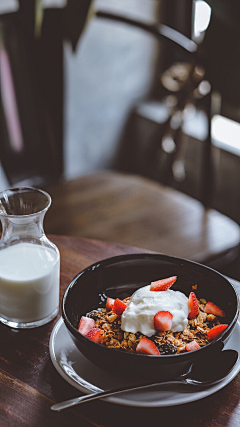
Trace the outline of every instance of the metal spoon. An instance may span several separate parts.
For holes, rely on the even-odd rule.
[[[155,383],[146,383],[133,386],[122,387],[110,390],[103,391],[86,395],[55,404],[51,406],[51,410],[58,411],[89,401],[110,396],[129,391],[142,389],[159,385],[184,385],[193,386],[199,388],[204,388],[216,384],[226,377],[232,370],[238,359],[238,352],[234,350],[226,350],[220,352],[210,359],[198,359],[198,361],[193,364],[187,376],[168,381],[162,381]]]

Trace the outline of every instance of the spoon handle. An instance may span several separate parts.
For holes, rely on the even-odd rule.
[[[212,360],[217,368],[217,376],[216,374],[216,370],[212,369],[212,374],[214,373],[209,380],[203,380],[201,381],[193,378],[188,378],[187,376],[184,378],[177,378],[173,380],[163,381],[152,383],[144,383],[133,386],[116,388],[111,390],[102,391],[86,395],[55,404],[50,408],[54,411],[60,411],[67,408],[89,401],[114,395],[124,392],[142,389],[159,385],[178,385],[176,384],[187,385],[202,388],[210,386],[217,383],[227,376],[231,372],[233,368],[236,364],[238,360],[238,352],[235,350],[224,350],[219,353],[217,358],[213,358]],[[204,374],[206,371],[206,367],[204,364]],[[193,374],[194,364],[191,371]],[[219,366],[219,360],[221,363]],[[209,365],[212,367],[212,364]]]
[[[148,383],[136,385],[137,386],[122,387],[110,390],[103,391],[86,395],[68,400],[55,404],[51,406],[51,410],[56,411],[60,411],[67,408],[83,403],[93,400],[94,400],[118,394],[124,392],[142,389],[154,386],[161,384],[173,385],[178,384],[183,384],[187,381],[183,380],[179,380],[175,379],[177,380],[168,381],[164,381],[156,383]]]

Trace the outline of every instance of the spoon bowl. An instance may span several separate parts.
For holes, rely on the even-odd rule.
[[[199,358],[198,363],[194,363],[190,372],[190,377],[185,379],[190,385],[190,383],[206,387],[206,386],[215,384],[219,382],[229,374],[237,362],[238,358],[238,352],[235,350],[227,350],[219,352],[215,355],[212,359],[208,360],[204,357],[200,364],[200,360]]]
[[[193,363],[187,374],[173,380],[167,381],[162,381],[147,383],[136,384],[132,386],[116,388],[117,389],[107,390],[78,397],[52,405],[50,410],[59,411],[86,402],[118,394],[125,392],[163,385],[165,386],[178,385],[188,386],[201,389],[217,384],[221,381],[231,372],[238,360],[238,352],[235,350],[224,350],[226,351],[221,351],[214,355],[214,357],[210,359],[204,358],[201,360],[199,359]]]

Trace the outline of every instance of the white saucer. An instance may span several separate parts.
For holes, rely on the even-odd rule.
[[[82,355],[73,342],[66,328],[62,318],[60,318],[56,324],[51,334],[49,346],[51,359],[54,366],[60,375],[69,383],[84,394],[118,387],[131,384],[127,379],[105,371],[97,367]],[[214,393],[226,386],[240,371],[240,362],[239,358],[234,368],[226,378],[216,385],[200,391],[191,392],[183,387],[153,387],[143,390],[133,391],[106,398],[103,400],[116,404],[139,407],[162,407],[173,406],[191,402],[201,399]],[[240,354],[240,324],[238,321],[228,342],[224,348],[237,350]]]

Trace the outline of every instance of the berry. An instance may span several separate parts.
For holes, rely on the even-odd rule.
[[[87,333],[95,326],[95,322],[93,318],[89,318],[89,317],[82,316],[79,323],[78,327],[78,331],[83,335],[86,336]]]
[[[115,299],[111,298],[108,297],[106,303],[106,310],[109,311],[113,309],[113,304],[114,306]]]
[[[155,355],[160,355],[160,353],[154,342],[149,339],[145,337],[143,337],[139,342],[136,348],[136,353],[142,354]]]
[[[174,345],[167,343],[160,345],[158,348],[160,352],[161,355],[165,355],[174,354],[177,352],[177,347]]]
[[[169,311],[158,311],[154,317],[154,328],[160,331],[167,331],[171,329],[173,316]]]
[[[127,304],[126,304],[122,301],[120,299],[116,298],[113,305],[112,310],[112,311],[120,317],[121,317],[122,313],[123,313],[127,306]]]
[[[187,351],[191,351],[196,350],[200,348],[201,348],[199,344],[194,340],[190,342],[191,343],[186,344],[185,349]]]
[[[94,319],[96,321],[99,317],[99,311],[97,310],[93,310],[87,314],[87,317],[90,318]]]
[[[204,312],[209,314],[213,314],[213,315],[221,317],[225,317],[225,312],[219,307],[213,303],[212,302],[208,302],[205,307]]]
[[[150,291],[165,291],[169,289],[175,282],[177,280],[177,276],[174,276],[164,279],[153,282],[151,282],[150,287]]]
[[[192,319],[196,317],[199,311],[198,303],[197,298],[194,292],[191,292],[189,296],[188,303],[190,311],[188,317],[188,319]]]
[[[97,343],[100,343],[101,341],[101,334],[102,330],[98,328],[92,328],[86,335],[86,337]]]
[[[229,326],[226,324],[219,324],[221,325],[217,325],[210,329],[208,333],[207,334],[209,340],[211,340],[215,339],[222,334],[222,332]]]

